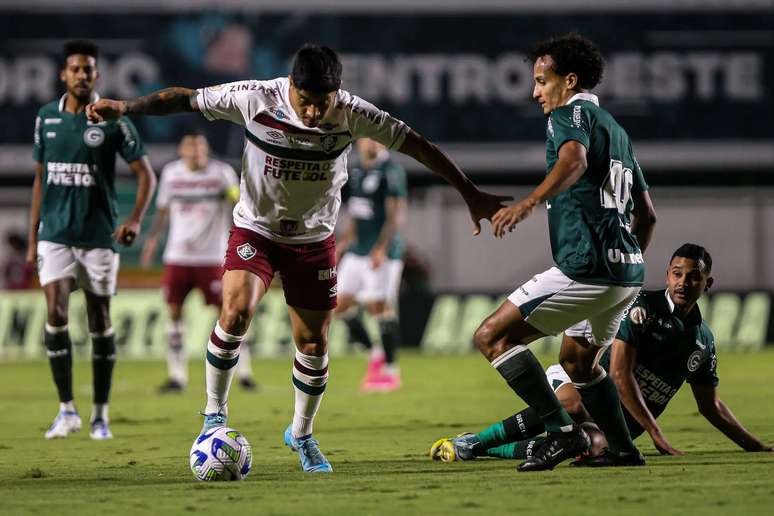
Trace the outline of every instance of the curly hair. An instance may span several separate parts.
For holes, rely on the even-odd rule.
[[[554,73],[564,76],[574,72],[577,76],[580,89],[592,89],[602,80],[604,66],[604,60],[598,47],[590,40],[574,32],[537,42],[527,58],[533,63],[540,57],[550,55],[554,62]]]
[[[68,57],[77,54],[81,54],[92,57],[96,60],[99,55],[98,47],[93,42],[86,40],[72,40],[65,43],[63,47],[62,58],[62,62],[63,66],[66,66]]]

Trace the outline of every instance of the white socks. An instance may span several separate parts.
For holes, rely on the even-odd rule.
[[[295,407],[292,425],[292,435],[294,439],[311,435],[313,430],[313,421],[321,402],[327,384],[328,374],[328,357],[327,353],[321,357],[306,355],[296,351],[292,373],[295,395]]]
[[[176,381],[182,385],[186,385],[188,376],[187,373],[187,354],[184,346],[183,337],[183,326],[182,321],[170,321],[167,331],[168,344],[167,351],[167,358],[168,374],[169,378]]]
[[[227,414],[227,400],[231,382],[235,372],[235,367],[239,360],[240,346],[244,336],[237,336],[226,333],[220,326],[218,321],[210,337],[207,348],[205,373],[206,377],[207,405],[206,403],[205,414],[214,414],[218,413]]]

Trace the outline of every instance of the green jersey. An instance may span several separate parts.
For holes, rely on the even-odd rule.
[[[404,169],[392,161],[386,156],[381,156],[373,167],[367,171],[357,167],[352,169],[348,181],[350,196],[348,203],[348,212],[354,221],[356,229],[356,243],[349,249],[352,253],[362,256],[367,256],[377,242],[386,221],[386,211],[385,202],[387,198],[403,198],[407,197],[406,176]],[[396,234],[388,246],[386,255],[391,259],[402,259],[403,243],[400,236]]]
[[[630,231],[633,205],[631,193],[647,190],[642,172],[634,156],[628,135],[609,113],[599,108],[596,95],[580,93],[571,98],[567,105],[557,108],[550,114],[547,124],[547,172],[551,171],[558,159],[560,147],[571,140],[581,143],[587,150],[587,169],[578,181],[565,191],[547,201],[549,229],[553,257],[558,268],[571,279],[584,283],[625,286],[641,286],[644,280],[645,266],[639,244]]]
[[[666,292],[659,291],[643,291],[629,310],[620,327],[616,338],[637,349],[634,373],[646,405],[654,417],[658,417],[686,380],[692,384],[717,386],[719,382],[714,337],[697,306],[683,319],[673,313],[674,305]],[[624,414],[633,438],[644,430],[624,408]],[[600,363],[607,371],[610,367],[610,350],[603,355]]]
[[[64,110],[66,95],[59,100],[45,105],[39,110],[35,125],[33,157],[43,168],[39,240],[59,243],[75,247],[94,248],[113,248],[114,243],[111,235],[116,228],[117,206],[115,186],[115,156],[118,152],[127,163],[132,162],[146,154],[134,124],[126,116],[114,121],[93,124],[87,120],[85,112],[74,114]]]

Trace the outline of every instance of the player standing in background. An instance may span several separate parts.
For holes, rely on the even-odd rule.
[[[36,164],[30,214],[28,262],[37,263],[40,282],[46,298],[47,312],[44,341],[60,401],[60,410],[45,438],[64,437],[81,428],[81,421],[74,404],[72,382],[72,346],[68,332],[68,310],[70,292],[81,287],[85,295],[89,332],[91,337],[94,398],[90,435],[93,440],[113,438],[108,425],[108,402],[116,351],[109,309],[111,296],[115,293],[119,259],[114,246],[115,242],[128,246],[134,242],[155,187],[155,177],[134,124],[126,117],[95,123],[87,120],[85,107],[99,98],[93,89],[99,76],[97,65],[98,48],[89,41],[71,41],[64,45],[63,67],[59,77],[68,90],[61,98],[42,107],[36,117],[33,153]],[[115,154],[120,154],[138,180],[137,194],[133,211],[125,221],[116,227],[117,207],[115,184]]]
[[[240,200],[234,210],[235,228],[231,231],[223,279],[224,300],[219,321],[209,339],[206,367],[207,400],[203,433],[226,424],[228,392],[241,345],[257,305],[268,289],[276,270],[280,273],[288,309],[296,352],[291,376],[296,398],[293,420],[284,433],[285,444],[299,455],[304,472],[329,472],[333,470],[312,435],[313,425],[328,379],[327,334],[337,295],[334,229],[341,201],[340,191],[347,178],[347,153],[353,140],[366,137],[411,156],[452,184],[465,200],[478,235],[481,219],[489,219],[507,198],[481,192],[441,150],[403,123],[367,102],[341,89],[342,64],[337,53],[329,48],[306,44],[295,54],[290,77],[264,81],[250,80],[194,90],[175,86],[130,101],[100,100],[88,107],[91,120],[113,119],[128,113],[158,115],[199,111],[209,120],[224,119],[246,128]]]
[[[714,337],[707,323],[703,320],[697,302],[714,281],[711,275],[712,258],[705,248],[688,242],[674,252],[666,272],[667,290],[642,291],[622,323],[611,349],[606,350],[599,363],[611,375],[617,386],[627,427],[633,439],[647,431],[659,453],[667,455],[683,455],[668,442],[657,420],[686,381],[690,384],[699,412],[714,426],[747,452],[772,451],[772,449],[746,430],[718,395],[717,362]],[[466,433],[452,439],[441,439],[432,446],[431,457],[443,461],[468,460],[481,456],[526,459],[542,442],[542,438],[534,438],[546,430],[534,408],[528,408],[476,434]],[[582,425],[596,445],[591,455],[572,464],[578,466],[607,465],[606,442],[583,405],[580,394],[562,367],[557,363],[546,370],[547,378],[562,404],[575,421]]]
[[[391,160],[384,146],[373,140],[362,138],[355,143],[360,157],[359,166],[352,169],[347,183],[350,195],[347,210],[350,221],[342,237],[337,243],[337,252],[344,255],[338,266],[338,302],[336,313],[348,326],[351,340],[361,342],[370,352],[369,366],[361,387],[365,391],[392,391],[398,389],[401,383],[396,357],[400,334],[396,306],[403,267],[402,257],[403,243],[399,233],[400,228],[405,222],[407,207],[406,175],[403,168]],[[373,344],[363,324],[358,304],[362,304],[379,323],[381,346]]]
[[[187,383],[188,362],[185,350],[182,310],[185,299],[194,288],[198,288],[203,295],[206,304],[220,308],[222,301],[223,260],[228,242],[228,233],[232,225],[230,210],[239,198],[239,179],[232,167],[225,162],[210,159],[208,141],[201,132],[193,130],[184,134],[178,148],[180,159],[167,164],[162,171],[156,201],[156,214],[142,253],[142,265],[147,268],[152,264],[159,240],[168,223],[170,228],[163,257],[164,266],[163,291],[169,314],[167,361],[168,379],[159,389],[161,393],[182,391]],[[256,387],[252,374],[249,347],[245,345],[240,356],[237,373],[240,385],[248,390]]]
[[[634,301],[643,283],[645,270],[642,252],[650,240],[656,219],[641,170],[635,158],[628,135],[610,114],[600,108],[597,96],[587,92],[600,82],[604,65],[600,50],[590,41],[574,33],[538,43],[532,54],[535,84],[533,95],[547,117],[547,177],[531,194],[517,204],[501,209],[492,219],[494,235],[500,237],[531,214],[538,204],[546,202],[552,252],[556,266],[532,278],[513,292],[501,306],[480,325],[473,338],[476,346],[525,402],[534,408],[547,429],[547,438],[532,456],[517,468],[521,471],[550,470],[562,461],[586,452],[590,445],[589,438],[563,408],[546,379],[542,366],[526,345],[541,337],[566,332],[559,360],[581,394],[585,407],[608,438],[610,465],[644,465],[644,460],[629,436],[614,383],[597,363],[603,349],[611,344],[626,308]]]

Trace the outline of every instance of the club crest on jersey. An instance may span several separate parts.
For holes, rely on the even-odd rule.
[[[695,351],[688,357],[687,367],[690,372],[695,372],[698,368],[701,362],[702,351]]]
[[[256,250],[253,246],[248,243],[243,243],[236,248],[236,253],[237,251],[238,256],[244,260],[248,260],[252,258],[256,255]]]
[[[320,145],[323,151],[327,153],[331,152],[335,147],[339,136],[333,135],[323,135],[320,139]]]
[[[89,127],[84,131],[83,136],[83,140],[86,145],[93,148],[97,147],[102,144],[105,138],[104,132],[101,128],[97,127]]]

